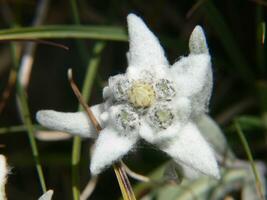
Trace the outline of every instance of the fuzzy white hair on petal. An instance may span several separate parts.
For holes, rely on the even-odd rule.
[[[200,133],[196,126],[192,123],[189,123],[181,129],[178,136],[168,143],[159,145],[160,149],[165,152],[174,159],[174,161],[183,166],[185,165],[188,167],[184,170],[187,172],[191,171],[187,168],[192,168],[193,173],[191,178],[195,178],[196,176],[195,170],[196,172],[197,170],[200,174],[212,176],[216,178],[220,177],[218,166],[212,149]],[[190,178],[190,173],[185,174]]]
[[[127,55],[128,61],[129,66],[142,67],[164,65],[168,66],[168,62],[164,54],[164,51],[160,44],[158,39],[157,38],[148,28],[145,24],[142,19],[134,14],[129,14],[127,17],[128,26],[129,40],[129,51]]]
[[[188,57],[184,57],[182,58],[173,65],[171,69],[172,73],[175,77],[176,89],[178,94],[182,96],[192,96],[201,91],[204,86],[205,82],[206,84],[206,79],[210,72],[211,65],[210,60],[210,56],[205,54],[201,54],[199,55],[189,55]]]
[[[202,114],[208,111],[208,106],[211,95],[213,85],[211,65],[210,58],[209,54],[199,54],[195,55],[193,54],[186,57],[184,57],[174,64],[171,69],[173,76],[175,76],[175,82],[177,93],[180,96],[188,97],[192,103],[192,110],[195,116]]]
[[[208,46],[207,45],[205,35],[203,30],[201,26],[197,25],[192,32],[189,41],[189,49],[191,54],[209,54]]]
[[[40,197],[39,198],[38,200],[52,200],[52,198],[54,191],[53,190],[49,190],[46,192]]]
[[[179,136],[179,130],[181,129],[182,125],[179,121],[174,124],[166,129],[161,130],[157,130],[147,123],[148,122],[142,121],[140,128],[140,132],[139,133],[141,138],[152,144],[159,144],[166,141],[176,137],[178,134]]]
[[[101,131],[95,145],[96,145],[92,155],[90,167],[90,172],[91,170],[92,175],[96,175],[100,173],[106,168],[113,164],[113,163],[121,158],[126,154],[133,148],[136,143],[138,138],[137,135],[132,135],[126,136],[121,133],[120,133],[112,127],[107,127]]]
[[[7,179],[8,170],[5,156],[1,155],[0,156],[0,199],[6,199],[5,190],[5,186]]]
[[[204,33],[203,29],[199,26],[196,26],[192,33],[190,37],[189,44],[190,53],[188,57],[183,57],[172,65],[171,69],[172,73],[175,78],[177,93],[182,96],[190,97],[192,102],[192,108],[194,117],[197,117],[203,113],[208,111],[208,106],[211,94],[213,83],[211,65],[211,60]]]
[[[71,113],[59,112],[52,110],[42,110],[37,112],[36,117],[37,121],[43,126],[47,128],[59,131],[67,132],[73,135],[76,135],[87,138],[96,138],[97,136],[95,128],[91,122],[91,121],[85,112],[79,112]],[[103,104],[99,104],[91,107],[92,111],[102,126],[103,126],[103,121],[102,121],[100,116],[104,109],[104,105]]]

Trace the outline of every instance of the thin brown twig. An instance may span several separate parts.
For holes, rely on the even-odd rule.
[[[13,42],[31,42],[37,44],[41,44],[48,45],[64,49],[65,50],[69,50],[69,47],[65,45],[58,43],[50,41],[38,39],[12,39],[8,40],[0,40],[0,43]]]
[[[73,79],[72,72],[72,71],[70,68],[68,71],[68,78],[71,85],[73,91],[81,104],[89,117],[89,118],[92,122],[92,123],[97,131],[98,132],[100,132],[102,129],[99,123],[94,115],[92,111],[85,101],[84,100],[76,84]]]
[[[6,105],[9,98],[11,94],[11,92],[15,85],[16,81],[17,74],[15,70],[13,69],[11,69],[8,80],[7,85],[4,90],[2,96],[0,103],[0,114],[1,114],[3,110]]]
[[[124,199],[131,200],[136,200],[133,190],[127,175],[124,168],[123,169],[121,161],[117,162],[118,163],[113,164],[113,168],[117,177]],[[73,91],[87,114],[93,125],[97,131],[99,133],[102,129],[102,128],[93,113],[89,106],[87,105],[82,96],[75,82],[74,82],[71,69],[69,69],[68,72],[68,78]]]

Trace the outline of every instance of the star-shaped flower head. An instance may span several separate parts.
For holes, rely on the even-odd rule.
[[[156,146],[171,157],[176,163],[182,167],[185,175],[190,178],[196,177],[202,174],[219,178],[218,167],[212,149],[202,136],[194,122],[207,111],[212,87],[212,77],[210,57],[203,31],[200,26],[196,26],[191,35],[189,42],[190,54],[170,66],[165,56],[164,51],[155,35],[151,32],[140,18],[133,14],[127,16],[130,48],[127,54],[128,67],[126,72],[109,78],[108,86],[103,89],[103,97],[105,101],[101,104],[90,107],[103,129],[98,136],[91,122],[84,112],[70,113],[65,113],[48,110],[38,111],[37,120],[44,126],[53,129],[68,132],[73,135],[96,139],[96,146],[92,156],[90,169],[92,174],[96,175],[133,149],[140,138]]]

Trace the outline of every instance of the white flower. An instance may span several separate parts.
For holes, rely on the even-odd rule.
[[[104,103],[91,107],[93,112],[103,129],[98,136],[86,114],[82,112],[74,113],[63,113],[50,110],[45,110],[37,112],[37,119],[43,126],[60,131],[65,131],[75,135],[91,138],[96,138],[96,146],[92,156],[90,169],[92,174],[98,174],[104,169],[122,157],[135,147],[137,141],[141,138],[156,146],[171,157],[184,169],[184,174],[190,178],[196,177],[203,174],[219,178],[219,170],[212,150],[194,123],[196,119],[207,111],[212,87],[212,77],[210,57],[202,28],[198,26],[194,29],[189,42],[190,54],[170,66],[162,48],[158,40],[139,17],[133,14],[127,16],[130,48],[127,54],[128,66],[126,73],[109,78],[109,84],[103,90]]]

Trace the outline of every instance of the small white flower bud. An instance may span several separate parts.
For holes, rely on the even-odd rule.
[[[116,101],[123,101],[127,100],[128,96],[128,91],[131,85],[130,81],[123,75],[117,75],[110,78],[109,79],[109,85],[112,89],[112,91]]]
[[[151,109],[149,111],[148,115],[149,121],[152,126],[157,128],[160,129],[166,129],[173,124],[174,118],[175,116],[170,106],[166,104],[162,103],[157,103],[159,104],[155,104],[155,106]]]
[[[134,131],[139,129],[140,123],[139,117],[137,113],[133,111],[133,110],[131,107],[127,106],[119,106],[119,108],[116,113],[115,116],[115,120],[117,127],[121,130],[128,132]]]
[[[170,100],[174,97],[176,93],[172,82],[166,79],[160,79],[160,80],[156,82],[155,86],[156,92],[156,94],[159,99],[166,100]]]

